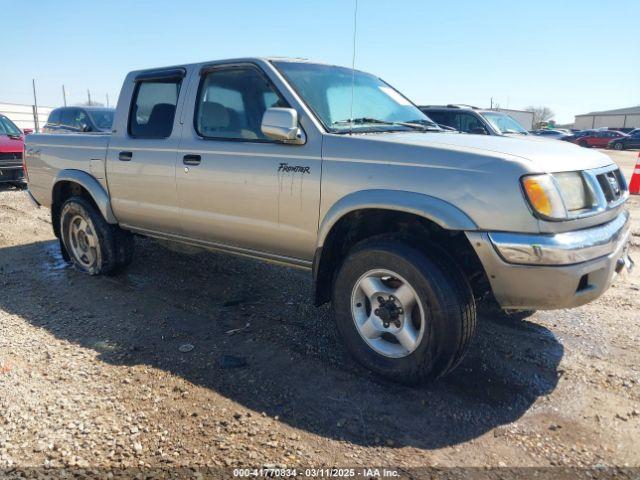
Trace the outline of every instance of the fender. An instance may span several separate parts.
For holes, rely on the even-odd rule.
[[[77,183],[87,190],[95,202],[102,215],[109,224],[118,224],[117,220],[112,210],[109,195],[103,186],[92,176],[84,171],[73,169],[64,169],[59,172],[54,180],[52,190],[52,205],[54,200],[53,195],[59,182],[66,181]]]
[[[339,200],[331,207],[322,220],[319,229],[317,248],[321,248],[336,222],[345,215],[353,211],[363,209],[382,209],[399,211],[414,214],[425,218],[448,230],[469,231],[479,230],[477,226],[462,210],[447,202],[434,197],[418,193],[398,190],[375,189],[359,191],[349,194]]]

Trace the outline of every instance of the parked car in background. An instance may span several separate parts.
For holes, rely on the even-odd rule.
[[[585,130],[587,131],[579,132],[572,136],[564,138],[564,140],[574,143],[586,148],[590,148],[594,147],[601,148],[606,148],[612,140],[627,136],[624,134],[616,131],[606,130]]]
[[[33,131],[29,129],[23,133],[8,117],[0,114],[0,183],[11,183],[19,185],[23,184],[23,173],[22,160],[24,144],[24,133],[30,133]]]
[[[568,132],[559,130],[551,129],[541,129],[539,130],[535,130],[531,132],[534,135],[539,136],[544,138],[557,139],[562,139],[570,134]]]
[[[102,107],[63,107],[53,110],[50,114],[48,120],[42,129],[42,133],[106,133],[110,132],[112,127],[115,109]]]
[[[450,127],[464,133],[488,135],[528,135],[528,131],[509,115],[502,112],[491,110],[483,110],[476,107],[464,105],[456,105],[450,104],[445,106],[435,106],[431,105],[419,106],[419,109],[435,122],[440,125]]]
[[[608,143],[608,147],[616,150],[635,149],[640,149],[640,129],[637,129],[630,134],[612,140]]]
[[[638,129],[634,129],[628,132],[628,135],[633,135],[639,133],[640,133],[640,128],[636,128]]]

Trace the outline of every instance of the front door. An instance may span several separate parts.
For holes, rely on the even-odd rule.
[[[193,77],[190,90],[199,92],[190,109],[185,106],[185,128],[179,153],[176,177],[181,223],[185,235],[211,244],[281,257],[309,260],[315,246],[318,225],[321,164],[321,137],[308,138],[305,145],[290,145],[271,140],[262,133],[260,127],[266,108],[290,106],[263,70],[254,64],[218,65]]]
[[[128,95],[123,90],[122,98],[133,98],[129,106],[124,99],[118,110],[124,109],[129,112],[127,120],[120,118],[116,130],[112,135],[107,155],[107,176],[113,211],[120,224],[126,227],[161,233],[178,233],[180,229],[178,216],[175,175],[177,149],[181,133],[181,126],[176,119],[177,100],[184,94],[181,88],[184,72],[177,69],[155,75],[146,74],[134,80],[129,87],[132,91]]]

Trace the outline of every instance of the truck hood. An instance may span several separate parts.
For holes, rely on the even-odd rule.
[[[22,152],[23,148],[23,137],[17,138],[12,138],[5,135],[0,135],[0,153],[11,153]]]
[[[603,167],[613,163],[610,157],[598,151],[584,148],[571,143],[553,139],[538,138],[533,136],[498,136],[429,132],[395,132],[389,133],[371,134],[364,136],[373,143],[394,144],[420,146],[456,152],[467,152],[473,154],[487,156],[495,156],[525,164],[528,170],[539,172],[553,172],[582,170]]]

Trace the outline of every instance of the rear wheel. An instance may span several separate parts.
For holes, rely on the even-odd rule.
[[[108,274],[116,273],[131,262],[133,251],[133,238],[130,233],[106,222],[98,210],[88,201],[82,197],[70,197],[62,206],[60,216],[60,238],[64,256],[70,260],[76,268],[91,275]]]
[[[334,283],[332,302],[338,329],[349,351],[362,365],[391,380],[407,383],[415,383],[441,376],[454,369],[463,357],[475,329],[476,316],[474,300],[469,286],[462,272],[446,253],[434,246],[425,253],[399,241],[379,238],[365,241],[354,247],[339,270]]]
[[[585,141],[583,140],[578,142],[581,147],[585,148],[589,148],[589,144]]]

